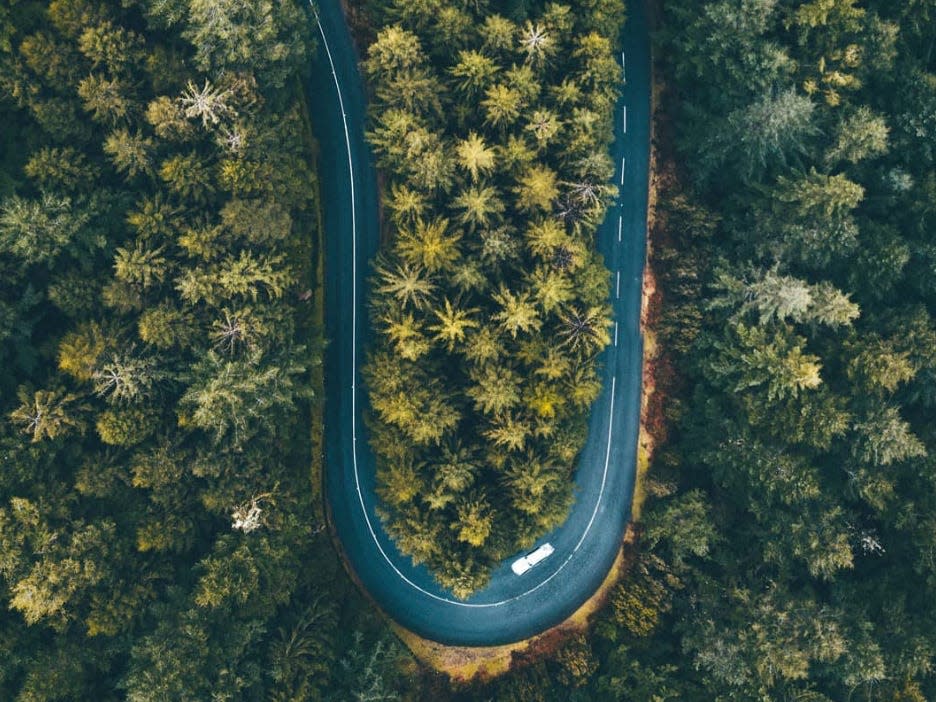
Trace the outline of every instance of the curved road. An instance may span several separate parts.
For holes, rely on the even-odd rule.
[[[321,0],[316,21],[320,42],[311,88],[316,133],[321,149],[319,159],[325,230],[325,326],[330,343],[325,353],[325,484],[332,520],[348,561],[362,585],[385,612],[402,625],[424,637],[450,645],[497,645],[524,639],[562,621],[595,592],[614,561],[630,512],[636,464],[642,355],[639,321],[646,227],[650,110],[649,39],[646,15],[640,0],[633,1],[623,38],[626,81],[617,113],[614,151],[621,194],[598,232],[598,245],[612,274],[613,342],[601,357],[604,389],[592,408],[588,439],[578,461],[576,501],[566,522],[541,540],[553,543],[556,553],[523,576],[514,576],[507,560],[495,572],[487,588],[460,602],[434,582],[427,570],[401,555],[384,531],[375,512],[375,466],[363,420],[365,402],[360,367],[368,335],[367,307],[369,262],[377,250],[379,234],[376,176],[372,156],[364,140],[366,105],[355,53],[338,0]]]

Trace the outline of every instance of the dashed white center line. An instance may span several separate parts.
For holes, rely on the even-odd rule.
[[[616,298],[620,298],[620,280],[621,278],[620,271],[617,271],[616,284]]]
[[[626,105],[624,106],[623,107],[623,133],[627,134],[627,109]]]
[[[626,157],[622,157],[621,172],[620,184],[623,186],[624,182],[625,175],[626,161]]]
[[[619,215],[618,230],[618,241],[619,243],[622,239],[622,215]]]
[[[618,323],[619,322],[615,321],[614,328],[614,346],[617,347],[618,345]]]

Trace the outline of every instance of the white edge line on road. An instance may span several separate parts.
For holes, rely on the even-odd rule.
[[[356,394],[355,381],[357,368],[356,359],[357,275],[357,239],[353,161],[351,151],[349,131],[343,97],[330,48],[314,4],[309,0],[325,47],[334,80],[342,114],[349,168],[352,220],[352,274],[353,278],[352,297],[352,455],[356,489],[364,518],[371,536],[383,558],[403,581],[418,591],[435,600],[466,608],[482,608],[502,606],[530,594],[542,587],[564,569],[581,546],[590,531],[599,509],[605,488],[610,456],[616,379],[612,376],[611,396],[605,464],[600,488],[593,512],[580,539],[569,555],[552,574],[535,586],[522,593],[494,603],[466,603],[439,596],[426,590],[407,578],[392,561],[380,543],[368,514],[364,501],[357,460],[356,435]]]

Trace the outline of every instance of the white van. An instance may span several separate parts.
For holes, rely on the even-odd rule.
[[[546,558],[554,552],[554,548],[550,543],[545,543],[530,553],[517,559],[510,567],[516,575],[521,575]]]

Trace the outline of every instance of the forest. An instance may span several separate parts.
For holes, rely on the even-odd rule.
[[[576,12],[567,4],[512,8],[507,18],[486,2],[463,8],[434,1],[397,0],[372,9],[371,21],[379,28],[362,64],[372,93],[370,138],[381,173],[388,240],[375,262],[371,311],[377,335],[365,372],[371,406],[371,444],[378,459],[377,479],[386,528],[404,553],[429,566],[438,582],[462,598],[486,583],[491,569],[564,521],[573,497],[571,476],[587,431],[588,409],[600,390],[595,357],[610,342],[610,275],[594,245],[594,233],[616,193],[609,150],[613,115],[622,76],[616,57],[624,8],[620,0],[602,0]]]
[[[936,198],[936,77],[933,73],[936,4],[929,2],[721,0],[701,3],[664,1],[655,45],[661,92],[656,125],[658,204],[650,258],[661,291],[650,323],[662,355],[655,370],[660,399],[650,419],[661,439],[646,487],[652,499],[642,520],[635,562],[591,639],[596,671],[584,683],[596,700],[871,700],[913,702],[936,699],[934,577],[936,482],[932,414],[936,397],[936,342],[933,233]]]
[[[329,538],[313,470],[322,334],[315,320],[319,227],[314,138],[315,100],[304,88],[316,44],[304,6],[287,0],[2,0],[0,18],[0,700],[35,701],[379,700],[544,702],[627,701],[925,702],[936,698],[936,436],[931,418],[936,404],[936,77],[934,0],[664,0],[656,3],[655,205],[649,264],[657,281],[648,316],[656,390],[646,421],[657,442],[627,572],[587,631],[524,657],[497,680],[454,683],[415,662],[346,575]],[[374,143],[385,173],[387,228],[397,241],[375,268],[375,278],[449,265],[447,274],[423,273],[425,303],[391,304],[392,290],[374,297],[374,325],[409,325],[430,374],[485,330],[518,355],[515,373],[530,374],[550,348],[589,369],[593,354],[556,341],[568,305],[587,312],[603,280],[598,260],[588,289],[574,256],[591,257],[589,220],[552,231],[571,252],[567,271],[533,247],[519,222],[545,217],[547,208],[523,199],[523,173],[550,173],[560,206],[576,181],[602,185],[601,154],[611,135],[600,121],[615,82],[579,85],[579,108],[598,99],[595,127],[582,153],[570,145],[571,120],[559,99],[583,65],[570,47],[593,31],[604,38],[594,57],[605,57],[613,18],[590,25],[599,2],[575,2],[569,29],[542,62],[506,47],[484,62],[482,22],[495,2],[352,3],[358,20],[374,29],[363,65],[374,89]],[[488,124],[484,108],[461,110],[455,66],[468,55],[509,93],[508,74],[539,90],[507,126]],[[485,499],[502,514],[522,514],[511,487],[498,480],[496,495],[474,486],[438,507],[439,525]],[[540,323],[523,349],[497,315],[505,295],[522,295]],[[497,6],[517,33],[561,19],[559,5],[517,1]],[[454,446],[428,437],[411,465],[420,501],[434,496],[434,453]],[[577,278],[568,295],[547,313],[532,273],[538,269]],[[389,333],[372,356],[369,376],[411,364]],[[413,153],[381,153],[380,136],[390,126],[411,132]],[[535,110],[552,113],[559,130],[541,145],[527,125]],[[554,440],[530,434],[503,466],[552,449]],[[509,258],[495,264],[481,255],[488,230],[500,230]],[[418,17],[464,29],[465,45],[444,43]],[[489,421],[473,400],[452,408],[461,420]],[[537,406],[523,393],[509,409],[535,423]],[[435,236],[442,259],[407,261]],[[469,203],[494,203],[485,226],[468,215]],[[475,170],[464,165],[456,140],[474,142]],[[449,184],[421,189],[409,180],[435,175]],[[578,157],[591,151],[596,171],[575,172]],[[466,586],[473,587],[490,556],[479,555]],[[510,137],[527,163],[503,160]],[[451,379],[459,393],[472,388],[468,375]],[[549,419],[575,425],[571,407]],[[446,338],[445,316],[464,332]]]
[[[311,412],[322,334],[312,321],[313,246],[319,234],[308,95],[302,88],[313,46],[304,8],[289,2],[20,0],[0,4],[0,392],[3,418],[0,428],[0,700],[316,700],[327,685],[337,697],[369,686],[396,650],[342,573],[325,531],[311,478]]]

